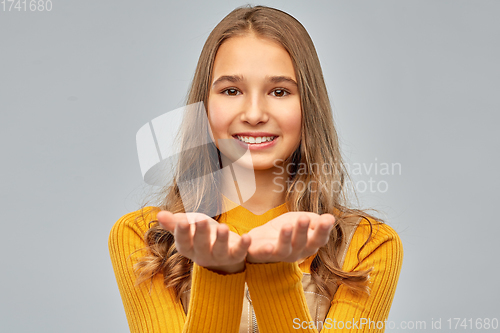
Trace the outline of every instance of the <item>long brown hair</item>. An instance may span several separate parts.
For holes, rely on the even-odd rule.
[[[181,148],[172,181],[155,194],[156,202],[153,206],[173,213],[186,212],[201,212],[220,220],[223,204],[220,189],[220,180],[217,172],[221,167],[219,149],[209,140],[210,144],[203,144],[209,135],[209,128],[206,111],[202,106],[207,104],[214,61],[218,48],[227,39],[252,33],[279,43],[287,50],[293,63],[298,83],[302,113],[301,144],[285,163],[292,165],[290,179],[292,184],[286,188],[286,200],[288,211],[305,211],[319,214],[330,213],[336,217],[336,223],[331,232],[329,243],[319,250],[311,265],[311,276],[321,291],[331,296],[331,283],[344,284],[354,291],[368,292],[369,271],[344,272],[339,265],[337,251],[344,237],[347,217],[355,215],[368,221],[371,234],[358,252],[358,256],[372,236],[372,225],[370,219],[383,223],[383,221],[359,209],[349,208],[349,176],[341,155],[330,103],[319,60],[313,43],[305,28],[292,16],[280,10],[264,6],[245,5],[237,8],[227,15],[212,31],[204,44],[186,100],[186,105],[197,105],[190,117],[184,118],[179,134]],[[183,291],[189,289],[193,262],[177,252],[173,235],[158,225],[158,220],[149,220],[149,228],[144,236],[146,253],[134,266],[138,274],[137,285],[161,273],[166,287],[174,288],[178,301]],[[313,166],[331,166],[330,172],[319,172]],[[190,186],[183,186],[182,200],[179,188],[180,182],[189,182]],[[306,166],[306,171],[294,172],[293,167]],[[313,186],[300,186],[296,184],[309,184]],[[195,147],[187,150],[181,147]]]

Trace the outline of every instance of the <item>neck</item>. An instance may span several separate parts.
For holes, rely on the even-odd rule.
[[[285,202],[287,183],[286,185],[287,178],[285,173],[282,168],[273,167],[269,169],[259,170],[250,169],[237,164],[234,162],[223,176],[222,193],[230,200],[240,205],[257,215],[262,214],[284,203]]]

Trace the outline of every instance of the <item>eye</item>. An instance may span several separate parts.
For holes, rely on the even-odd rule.
[[[290,92],[285,89],[281,88],[278,88],[278,89],[273,90],[273,92],[278,92],[277,96],[275,93],[276,98],[277,97],[284,97],[290,94]]]
[[[222,91],[220,92],[224,94],[225,94],[229,96],[237,96],[237,94],[238,90],[234,88],[228,88]],[[230,93],[225,93],[228,92]]]
[[[282,88],[278,88],[278,89],[273,90],[274,96],[277,97],[284,97],[290,94],[291,93],[287,90]],[[221,91],[221,93],[222,93],[229,96],[237,96],[239,90],[235,88],[228,88]]]

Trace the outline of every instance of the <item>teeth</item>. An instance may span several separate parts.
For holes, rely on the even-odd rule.
[[[257,144],[265,142],[272,141],[274,138],[274,136],[266,137],[249,137],[237,136],[239,140],[248,143],[257,143]]]

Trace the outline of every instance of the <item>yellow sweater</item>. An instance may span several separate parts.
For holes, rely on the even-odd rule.
[[[159,209],[155,207],[145,207],[143,220],[141,210],[124,215],[112,227],[109,237],[109,248],[111,260],[131,333],[148,332],[156,333],[197,332],[204,333],[238,332],[244,296],[245,280],[251,294],[260,332],[318,332],[317,327],[323,332],[382,332],[386,329],[382,322],[387,319],[394,295],[402,264],[403,250],[400,238],[390,226],[374,221],[372,240],[362,249],[358,263],[357,252],[369,236],[369,227],[367,221],[360,223],[353,236],[342,269],[348,272],[370,269],[373,265],[374,269],[370,274],[371,295],[355,295],[342,285],[337,290],[324,323],[315,323],[309,313],[301,282],[303,273],[310,273],[310,265],[315,256],[310,257],[300,264],[290,263],[247,264],[244,272],[222,275],[195,264],[192,273],[190,308],[186,316],[180,302],[176,301],[173,291],[164,287],[162,274],[157,274],[151,283],[145,282],[136,288],[133,263],[146,252],[140,251],[129,257],[132,252],[144,247],[143,235],[148,228],[147,222],[154,219]],[[220,222],[228,225],[231,230],[241,235],[288,211],[284,203],[259,216],[240,206],[228,211]]]

